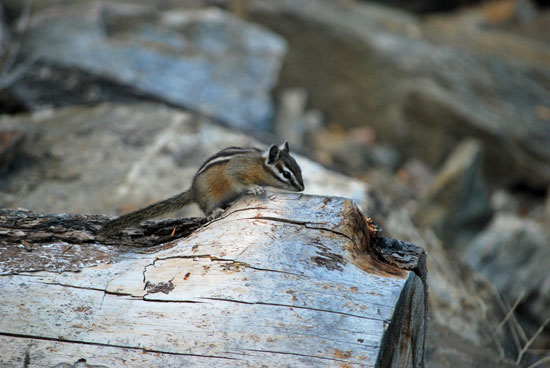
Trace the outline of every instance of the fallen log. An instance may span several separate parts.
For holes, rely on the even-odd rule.
[[[88,364],[112,367],[172,366],[341,366],[422,367],[427,313],[425,252],[412,244],[384,237],[380,229],[361,213],[352,201],[342,198],[276,193],[266,198],[246,197],[237,202],[219,218],[207,223],[202,219],[167,220],[147,223],[112,237],[98,236],[98,230],[109,217],[76,215],[42,215],[20,210],[0,210],[0,366],[52,367],[61,364],[76,366],[84,359]]]

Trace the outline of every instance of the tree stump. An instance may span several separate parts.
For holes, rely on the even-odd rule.
[[[381,231],[349,199],[284,193],[262,197],[243,197],[219,218],[207,223],[202,218],[151,222],[109,238],[98,235],[98,228],[109,218],[102,216],[64,215],[39,215],[26,211],[0,210],[0,367],[71,367],[86,364],[113,367],[245,366],[410,367],[423,366],[427,305],[425,252],[412,244],[383,237]]]

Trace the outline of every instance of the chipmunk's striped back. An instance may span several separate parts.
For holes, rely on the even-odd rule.
[[[204,172],[210,167],[214,165],[225,163],[232,159],[234,157],[240,155],[261,155],[261,150],[252,147],[248,148],[238,147],[228,147],[217,153],[213,155],[204,162],[198,170],[195,176],[199,175]]]

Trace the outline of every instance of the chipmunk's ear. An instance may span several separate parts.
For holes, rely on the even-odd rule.
[[[268,164],[271,164],[276,160],[278,159],[280,152],[279,147],[275,146],[277,145],[272,145],[263,155],[266,160],[267,165]]]
[[[289,153],[289,146],[288,141],[285,141],[280,147],[279,145],[279,149],[282,151],[287,151],[285,152]]]

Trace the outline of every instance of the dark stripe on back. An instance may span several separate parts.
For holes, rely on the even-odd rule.
[[[222,150],[208,158],[201,166],[197,171],[197,173],[203,170],[209,163],[211,161],[218,158],[227,157],[239,154],[244,154],[252,152],[260,154],[261,150],[252,147],[248,148],[244,147],[229,147]]]
[[[229,157],[225,159],[221,159],[218,161],[213,162],[206,164],[208,165],[203,165],[203,166],[195,175],[195,177],[202,174],[203,173],[209,168],[212,167],[229,162],[231,159],[231,157]]]

